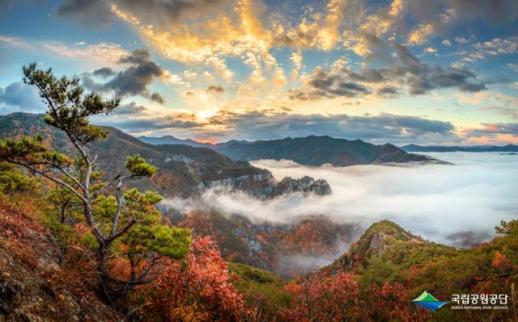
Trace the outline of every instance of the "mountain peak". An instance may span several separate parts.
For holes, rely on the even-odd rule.
[[[380,257],[385,255],[392,248],[400,244],[411,245],[415,246],[420,245],[425,245],[427,242],[420,237],[414,235],[407,231],[397,224],[389,220],[382,220],[371,225],[357,241],[351,245],[349,251],[331,265],[328,269],[337,270],[354,270],[361,266],[365,265],[371,257]]]

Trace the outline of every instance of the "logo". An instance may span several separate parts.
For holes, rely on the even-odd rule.
[[[508,301],[510,297],[509,295],[504,293],[494,294],[480,293],[482,294],[452,294],[451,300],[452,304],[451,309],[454,310],[508,310]]]
[[[449,302],[442,302],[440,301],[431,294],[429,293],[425,290],[419,297],[415,298],[412,302],[429,310],[434,311],[435,311],[443,306]]]

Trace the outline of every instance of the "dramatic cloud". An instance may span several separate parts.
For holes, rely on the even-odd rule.
[[[0,87],[0,113],[3,114],[13,112],[42,112],[45,108],[36,89],[21,82],[15,82],[3,88]]]
[[[467,69],[451,67],[445,68],[438,66],[433,66],[422,62],[405,47],[394,42],[392,44],[393,54],[386,52],[386,60],[391,62],[385,67],[375,69],[369,68],[354,72],[348,68],[344,68],[327,72],[317,68],[304,88],[292,91],[290,97],[294,99],[313,100],[325,97],[329,98],[339,96],[354,97],[360,95],[366,95],[377,90],[380,95],[395,94],[406,89],[410,95],[424,94],[434,89],[451,88],[457,88],[462,91],[471,92],[476,92],[486,89],[485,84],[477,79],[475,74]]]
[[[377,116],[351,116],[346,114],[332,115],[303,115],[275,112],[255,112],[241,113],[225,112],[219,113],[208,120],[207,129],[220,125],[225,128],[210,133],[217,136],[246,139],[274,139],[283,138],[288,136],[297,137],[312,135],[328,135],[333,137],[353,139],[362,139],[379,143],[391,142],[395,143],[433,141],[458,141],[458,137],[453,132],[454,128],[451,123],[414,117],[385,114]]]
[[[383,219],[393,220],[412,232],[432,241],[461,246],[486,240],[495,235],[494,228],[502,220],[510,220],[516,217],[516,210],[518,206],[518,191],[514,182],[508,179],[518,176],[518,165],[514,156],[494,154],[446,153],[437,153],[430,156],[455,163],[453,165],[395,166],[365,165],[339,168],[331,167],[303,167],[291,161],[263,160],[252,162],[254,166],[269,169],[277,180],[289,176],[296,178],[306,175],[327,180],[333,189],[332,195],[322,197],[312,196],[306,198],[297,194],[287,195],[265,201],[258,200],[240,192],[224,192],[221,188],[208,191],[199,200],[181,199],[177,198],[166,200],[166,204],[182,211],[189,211],[196,208],[214,209],[224,214],[241,214],[256,222],[268,221],[273,222],[289,223],[301,216],[320,215],[326,216],[337,222],[344,223],[360,224],[365,227],[376,221]]]
[[[159,93],[150,93],[148,87],[154,80],[159,79],[167,74],[162,68],[152,61],[149,52],[143,49],[136,50],[120,59],[118,63],[128,67],[120,72],[115,72],[110,68],[106,67],[95,70],[92,75],[104,78],[112,76],[106,83],[100,84],[95,82],[89,74],[85,74],[83,78],[84,84],[90,89],[98,91],[113,91],[116,97],[125,97],[135,95],[140,95],[162,104],[166,102]]]
[[[182,17],[196,17],[203,13],[206,14],[206,10],[218,5],[225,1],[215,0],[150,0],[146,1],[134,0],[115,0],[111,1],[105,0],[65,0],[57,9],[57,15],[67,18],[72,19],[84,24],[106,24],[112,22],[114,17],[110,6],[115,5],[137,16],[144,22],[158,24],[161,26],[167,26],[176,21]]]

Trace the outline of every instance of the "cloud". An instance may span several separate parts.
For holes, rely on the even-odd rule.
[[[124,115],[128,115],[132,117],[135,117],[144,112],[147,111],[147,107],[140,105],[138,105],[134,102],[129,102],[131,103],[121,105],[114,110],[110,115],[119,115],[123,116]]]
[[[117,62],[121,65],[126,66],[126,68],[117,72],[108,67],[101,68],[96,70],[91,74],[87,73],[83,75],[83,82],[86,87],[92,90],[99,91],[113,91],[116,97],[125,97],[135,95],[140,95],[162,104],[166,102],[159,93],[149,93],[148,87],[154,80],[162,78],[167,73],[162,68],[152,61],[149,52],[144,49],[138,49],[123,57]],[[113,77],[104,83],[96,83],[91,77],[91,75],[97,76],[104,78]]]
[[[333,194],[324,197],[314,196],[304,197],[297,194],[286,195],[270,200],[258,200],[240,192],[230,192],[219,189],[209,190],[201,196],[201,200],[183,199],[176,198],[165,200],[165,203],[181,211],[190,211],[194,208],[213,209],[224,214],[241,214],[256,222],[290,223],[302,216],[323,215],[336,222],[358,224],[365,227],[378,220],[389,219],[398,223],[404,228],[429,240],[460,246],[468,242],[484,240],[494,235],[494,228],[502,220],[511,220],[516,217],[516,208],[518,204],[516,185],[513,180],[518,170],[518,164],[514,157],[494,154],[438,153],[431,156],[455,163],[453,165],[395,166],[366,165],[338,168],[326,166],[320,167],[303,167],[291,161],[263,160],[252,162],[254,166],[269,169],[277,180],[287,176],[297,178],[305,175],[325,179],[332,186]],[[466,235],[465,231],[474,231],[473,236]]]
[[[482,123],[482,128],[467,129],[467,134],[470,136],[480,137],[483,136],[495,136],[499,135],[506,134],[512,135],[518,137],[518,123]]]
[[[477,61],[485,60],[491,57],[495,57],[503,55],[512,55],[518,53],[518,36],[512,36],[510,37],[497,37],[486,41],[473,43],[470,50],[459,50],[456,54],[462,57],[459,64],[464,64],[466,63],[471,64]]]
[[[91,27],[93,26],[104,25],[111,23],[113,16],[110,9],[108,1],[102,0],[65,0],[56,10],[57,15]]]
[[[98,67],[104,65],[117,63],[122,57],[128,55],[128,52],[119,44],[104,42],[93,44],[78,43],[71,45],[58,41],[45,41],[34,39],[30,39],[19,37],[6,36],[0,35],[0,48],[4,47],[16,49],[24,52],[32,52],[41,55],[42,52],[49,53],[68,60],[80,61],[90,66]]]
[[[149,98],[153,101],[157,102],[161,104],[165,104],[165,100],[159,93],[155,92],[153,92],[150,96]]]
[[[466,137],[469,144],[480,144],[484,145],[493,144],[500,145],[505,143],[510,144],[518,144],[518,123],[482,123],[481,127],[473,128],[468,128],[463,130],[463,136]]]
[[[476,21],[498,25],[515,22],[518,18],[518,2],[510,0],[470,1],[466,0],[437,0],[433,1],[406,1],[408,15],[413,17],[418,23],[408,35],[407,40],[412,44],[418,44],[426,42],[429,39],[448,32],[455,26],[461,23]],[[466,39],[462,37],[456,37],[457,42],[465,43]]]
[[[116,109],[114,113],[103,117],[94,119],[95,124],[112,126],[132,134],[147,133],[152,133],[166,129],[170,131],[184,130],[189,129],[194,129],[200,127],[200,122],[196,120],[196,116],[191,113],[172,113],[168,114],[158,113],[136,103],[132,102]]]
[[[40,98],[37,90],[33,87],[20,82],[14,82],[3,88],[0,87],[0,113],[23,112],[40,112],[44,111],[45,107]]]
[[[339,96],[354,97],[358,95],[364,95],[369,93],[369,90],[364,86],[358,83],[350,81],[348,76],[341,72],[337,73],[330,72],[326,72],[320,69],[316,69],[308,83],[310,89],[306,91],[291,91],[291,98],[305,100],[310,100],[324,98],[330,98]]]
[[[386,86],[381,88],[377,91],[377,93],[378,95],[383,96],[390,96],[399,94],[399,92],[396,87]]]
[[[207,130],[211,126],[222,125],[226,127],[218,132],[211,132],[212,135],[229,138],[250,139],[277,139],[289,136],[294,137],[313,135],[328,135],[334,137],[352,139],[362,139],[377,143],[396,143],[458,141],[459,139],[454,132],[452,123],[409,116],[402,116],[387,114],[382,114],[378,116],[353,116],[345,114],[333,115],[302,115],[271,111],[267,112],[252,111],[245,113],[221,112],[208,119]]]
[[[115,0],[111,1],[103,0],[65,0],[57,9],[57,14],[62,17],[90,26],[100,24],[108,24],[112,22],[114,17],[111,6],[114,5],[139,17],[139,19],[147,23],[157,24],[161,26],[167,26],[183,17],[195,17],[226,1],[212,0],[150,0],[146,1],[132,0]]]
[[[94,77],[95,76],[106,77],[112,76],[116,73],[110,68],[108,67],[105,67],[98,69],[93,72]]]
[[[206,91],[210,93],[222,93],[224,92],[224,88],[222,86],[218,85],[210,85],[207,89]]]
[[[450,67],[444,68],[440,66],[426,64],[412,54],[405,46],[392,42],[392,52],[386,52],[388,64],[384,67],[376,68],[364,68],[357,72],[344,68],[328,71],[317,68],[311,76],[305,87],[290,92],[291,99],[310,100],[340,96],[353,97],[373,93],[387,94],[386,88],[392,88],[391,94],[402,92],[406,89],[410,95],[424,94],[435,89],[454,88],[468,92],[478,92],[487,88],[482,81],[477,81],[477,77],[472,71],[457,67]]]
[[[122,97],[130,95],[147,95],[147,86],[155,79],[160,77],[163,72],[159,66],[150,60],[150,57],[148,52],[144,50],[137,50],[120,60],[120,63],[125,63],[132,64],[128,68],[115,74],[114,78],[105,84],[105,88],[114,90],[117,97]]]

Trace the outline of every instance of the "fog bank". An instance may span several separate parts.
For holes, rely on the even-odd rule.
[[[332,195],[321,197],[316,196],[304,197],[298,194],[283,196],[267,201],[261,201],[239,192],[224,192],[213,188],[202,195],[201,200],[169,199],[166,204],[182,211],[203,208],[212,208],[228,214],[240,214],[248,217],[254,221],[289,222],[300,216],[321,214],[340,222],[358,223],[366,227],[379,219],[391,219],[406,229],[427,239],[457,246],[464,246],[487,239],[494,235],[494,228],[500,221],[518,218],[518,155],[501,155],[497,153],[457,153],[430,153],[426,155],[454,163],[454,165],[419,165],[397,166],[364,165],[338,168],[326,166],[315,168],[304,167],[291,161],[262,160],[251,162],[254,166],[270,170],[276,179],[280,180],[287,176],[298,178],[306,175],[327,180],[333,191]]]

